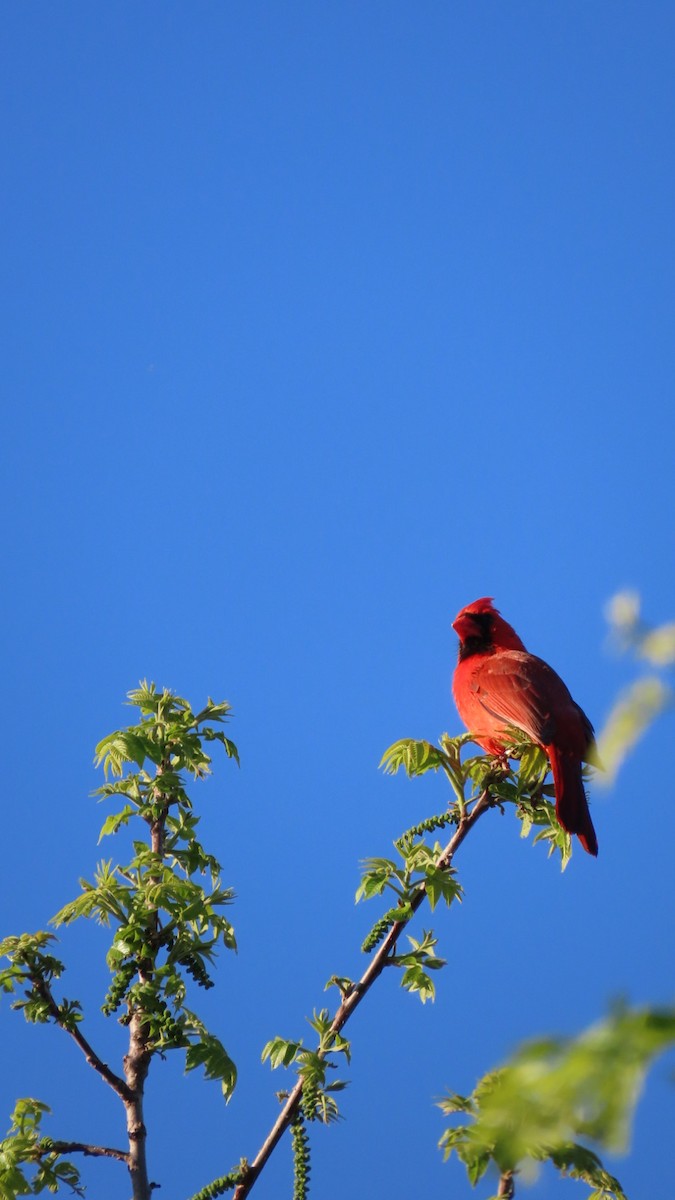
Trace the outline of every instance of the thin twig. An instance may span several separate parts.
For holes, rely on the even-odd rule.
[[[40,1153],[41,1157],[52,1152],[60,1154],[81,1153],[87,1156],[108,1157],[128,1164],[129,1156],[127,1152],[119,1149],[74,1141],[59,1141],[53,1140]]]
[[[426,886],[422,882],[410,903],[410,916],[392,925],[361,978],[346,994],[336,1013],[330,1028],[332,1033],[339,1033],[362,1001],[369,989],[385,968],[400,935],[422,903],[426,894]],[[299,1078],[289,1094],[279,1115],[253,1161],[245,1168],[244,1177],[235,1190],[233,1200],[243,1200],[247,1196],[293,1118],[299,1106],[303,1089],[303,1079]],[[436,861],[435,866],[442,869],[449,867],[457,850],[475,823],[493,803],[489,790],[485,788],[470,811],[464,811],[454,834]]]
[[[72,1037],[84,1055],[87,1062],[120,1097],[126,1104],[134,1097],[125,1081],[118,1076],[101,1060],[76,1024],[71,1026],[64,1021],[58,1005],[49,986],[43,978],[36,977],[31,980],[35,988],[47,1003],[51,1014],[56,1024]]]

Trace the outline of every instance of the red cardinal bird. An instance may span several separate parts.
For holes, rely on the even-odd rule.
[[[555,790],[557,819],[567,832],[576,834],[587,853],[598,856],[598,843],[590,815],[582,779],[582,762],[587,761],[594,743],[593,727],[556,672],[541,659],[527,652],[520,638],[494,607],[491,598],[481,598],[462,609],[452,624],[460,639],[458,663],[453,678],[452,691],[459,714],[478,744],[490,754],[503,753],[508,726],[517,727],[544,750],[551,764]]]

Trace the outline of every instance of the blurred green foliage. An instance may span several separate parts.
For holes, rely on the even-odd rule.
[[[650,669],[634,681],[621,693],[611,711],[598,737],[599,756],[606,771],[604,782],[608,785],[614,781],[625,759],[649,727],[663,712],[672,707],[675,700],[675,692],[665,673],[675,666],[675,621],[655,627],[646,624],[641,617],[641,602],[637,593],[626,591],[614,596],[607,606],[606,614],[610,626],[612,641],[621,651],[630,653],[638,662],[648,664]]]
[[[472,1185],[477,1183],[491,1164],[501,1174],[516,1172],[532,1164],[548,1161],[564,1175],[582,1181],[592,1188],[590,1200],[627,1200],[620,1183],[604,1169],[594,1147],[617,1152],[627,1149],[631,1121],[647,1069],[658,1054],[675,1044],[675,1009],[617,1009],[608,1018],[576,1038],[548,1039],[527,1044],[503,1067],[483,1077],[470,1096],[449,1095],[439,1103],[445,1114],[470,1118],[470,1124],[450,1124],[439,1142],[446,1158],[455,1153],[465,1165]]]

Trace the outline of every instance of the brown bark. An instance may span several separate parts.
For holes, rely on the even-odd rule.
[[[131,1097],[125,1101],[126,1123],[129,1144],[128,1167],[132,1184],[133,1200],[149,1200],[152,1188],[148,1177],[146,1151],[146,1129],[143,1117],[144,1087],[148,1072],[151,1054],[148,1048],[142,1026],[142,1015],[138,1011],[132,1015],[129,1028],[130,1032],[129,1051],[124,1060],[125,1077]]]
[[[144,1120],[144,1089],[152,1055],[141,1009],[136,1009],[132,1012],[129,1027],[129,1048],[124,1060],[124,1073],[129,1092],[129,1098],[125,1100],[126,1124],[129,1143],[128,1167],[132,1185],[133,1200],[149,1200],[154,1186],[149,1180],[147,1164],[147,1132]],[[164,771],[170,768],[170,753],[157,770],[155,785],[155,797],[162,805],[159,816],[150,824],[151,850],[161,858],[164,854],[165,828],[167,808],[161,789],[161,778]],[[156,912],[149,906],[148,917],[148,931],[150,944],[157,942],[158,917]],[[153,962],[146,962],[139,970],[139,981],[145,982],[152,978]]]
[[[497,1194],[498,1200],[514,1200],[515,1194],[514,1172],[510,1171],[504,1171],[500,1177]]]

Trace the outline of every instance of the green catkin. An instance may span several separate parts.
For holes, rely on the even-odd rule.
[[[293,1153],[294,1173],[293,1200],[306,1200],[309,1192],[310,1161],[309,1138],[306,1130],[302,1113],[298,1112],[294,1118],[291,1127],[291,1133]]]
[[[390,912],[376,922],[362,943],[361,949],[363,953],[370,953],[383,939],[388,931],[396,921],[396,917],[391,915],[396,910],[390,910]]]
[[[442,814],[435,815],[428,818],[407,830],[399,837],[395,843],[400,852],[406,843],[410,845],[415,837],[420,837],[425,833],[431,832],[458,823],[458,815],[457,810],[453,809]]]
[[[245,1172],[241,1167],[237,1167],[227,1174],[215,1180],[193,1196],[190,1200],[214,1200],[229,1190],[234,1190],[243,1180]]]

